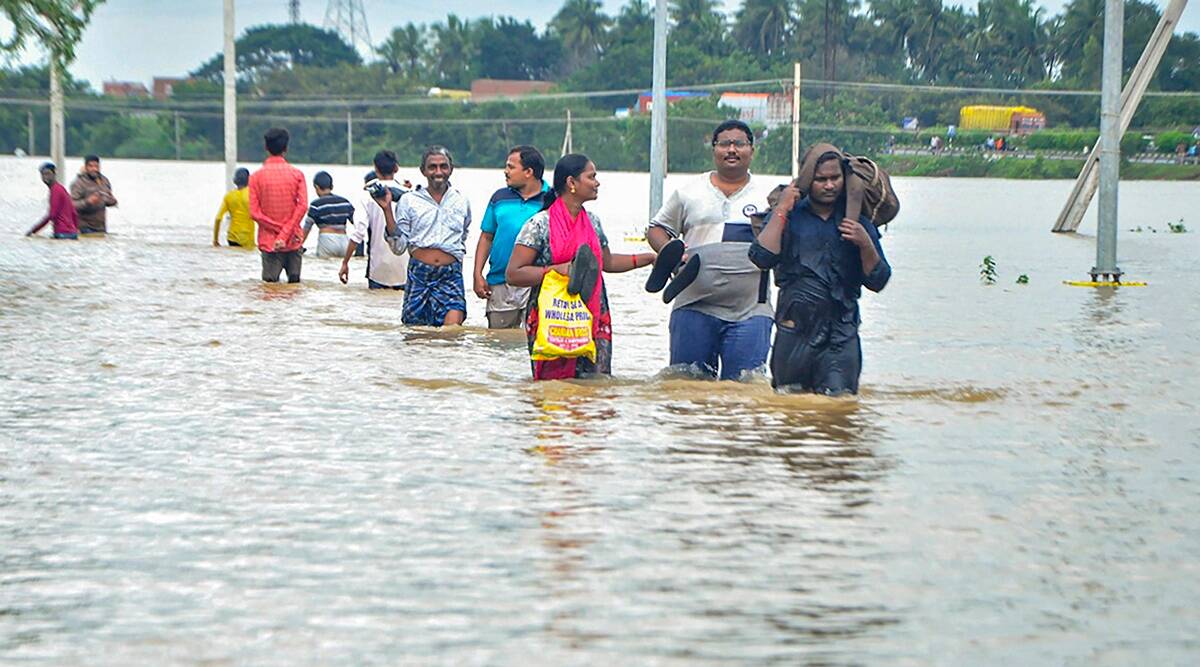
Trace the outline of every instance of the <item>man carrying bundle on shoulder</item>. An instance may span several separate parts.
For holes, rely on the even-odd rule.
[[[899,208],[887,180],[868,160],[850,157],[830,144],[817,144],[805,154],[797,180],[783,190],[766,226],[749,250],[750,260],[761,269],[775,269],[775,280],[779,289],[775,337],[771,360],[772,382],[774,387],[831,395],[858,393],[861,360],[859,300],[862,286],[877,293],[887,285],[892,272],[882,250],[875,222],[887,223]],[[863,182],[851,165],[868,164],[876,170],[872,188],[886,182],[883,201],[876,201],[870,216],[859,213],[864,209]],[[883,216],[878,213],[883,205],[891,206]]]

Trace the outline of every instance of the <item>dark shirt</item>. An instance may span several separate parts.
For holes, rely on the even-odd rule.
[[[344,226],[351,222],[354,210],[353,205],[346,199],[338,195],[330,194],[318,198],[312,201],[309,207],[307,216],[319,229],[331,225],[337,225]]]
[[[837,325],[834,329],[836,339],[856,334],[859,321],[858,299],[861,295],[861,286],[876,292],[885,287],[891,276],[891,268],[884,254],[877,229],[866,217],[859,218],[879,254],[879,262],[869,274],[863,274],[859,249],[854,244],[841,238],[838,225],[844,216],[842,203],[826,221],[812,212],[809,199],[799,201],[790,214],[783,233],[780,254],[772,253],[755,241],[749,252],[750,260],[761,269],[774,269],[776,285],[780,288],[777,321],[792,321],[802,328],[820,321],[831,321]]]

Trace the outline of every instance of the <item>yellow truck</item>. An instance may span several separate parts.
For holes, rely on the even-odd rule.
[[[1045,128],[1045,116],[1036,109],[1022,106],[971,105],[960,108],[959,128],[965,130],[981,130],[1024,134]]]

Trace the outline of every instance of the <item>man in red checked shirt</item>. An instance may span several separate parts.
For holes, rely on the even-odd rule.
[[[281,271],[286,271],[289,283],[300,283],[303,236],[301,222],[306,214],[308,205],[305,179],[301,171],[291,166],[285,159],[290,136],[285,129],[271,128],[264,134],[264,144],[269,155],[262,167],[251,175],[249,182],[249,202],[251,218],[258,224],[258,245],[262,258],[262,279],[266,282],[278,282]]]

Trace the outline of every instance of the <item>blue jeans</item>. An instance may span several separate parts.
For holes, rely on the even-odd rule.
[[[672,366],[687,365],[713,378],[718,377],[722,380],[739,379],[744,372],[765,367],[768,357],[773,319],[766,316],[754,316],[742,321],[729,322],[686,307],[672,311],[670,322],[670,362]]]

